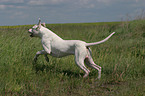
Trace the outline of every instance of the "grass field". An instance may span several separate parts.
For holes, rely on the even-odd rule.
[[[49,57],[50,60],[49,63],[45,61],[44,56],[40,56],[37,63],[33,63],[33,58],[38,50],[42,50],[41,41],[39,38],[30,38],[27,30],[32,27],[32,25],[22,26],[1,26],[0,29],[0,96],[144,96],[145,94],[145,31],[145,20],[135,20],[137,21],[125,22],[95,23],[73,24],[47,24],[47,27],[52,30],[57,34],[64,39],[79,39],[88,42],[92,42],[101,40],[108,36],[111,33],[115,31],[117,33],[106,42],[102,44],[95,46],[91,47],[93,54],[93,58],[96,64],[102,67],[102,76],[100,80],[96,80],[97,75],[98,71],[90,68],[91,72],[88,78],[83,79],[82,77],[84,73],[77,67],[74,61],[74,56],[70,56],[62,58]]]

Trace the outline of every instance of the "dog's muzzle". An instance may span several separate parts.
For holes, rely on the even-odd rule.
[[[33,37],[32,29],[29,29],[28,32],[31,33],[30,37]]]
[[[31,34],[30,37],[33,37],[33,34]]]

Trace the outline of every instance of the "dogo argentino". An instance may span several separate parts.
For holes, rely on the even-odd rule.
[[[90,72],[90,70],[85,67],[84,62],[88,66],[98,70],[98,79],[102,78],[101,77],[101,67],[95,64],[92,58],[91,48],[90,50],[89,46],[90,46],[99,44],[104,42],[108,40],[115,32],[114,32],[108,36],[108,37],[101,41],[92,43],[87,43],[83,41],[79,40],[64,40],[50,30],[46,28],[44,23],[42,24],[41,25],[41,21],[39,18],[39,23],[36,25],[31,28],[33,29],[29,29],[28,32],[31,33],[30,37],[40,37],[42,39],[41,42],[44,50],[38,51],[35,56],[34,59],[34,61],[36,61],[38,56],[42,54],[44,55],[47,61],[48,61],[47,53],[48,54],[58,58],[70,55],[75,55],[75,62],[78,66],[80,68],[85,72],[84,78],[88,76]],[[43,25],[45,26],[42,26]]]

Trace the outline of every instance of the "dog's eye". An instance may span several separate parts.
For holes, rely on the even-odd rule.
[[[32,30],[38,30],[38,28],[32,28]]]
[[[38,25],[36,25],[31,28],[34,30],[38,30],[39,29]]]
[[[36,30],[40,29],[38,28],[37,26]]]

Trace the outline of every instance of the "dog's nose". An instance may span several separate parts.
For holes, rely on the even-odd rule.
[[[28,32],[32,33],[32,29],[29,29]]]

